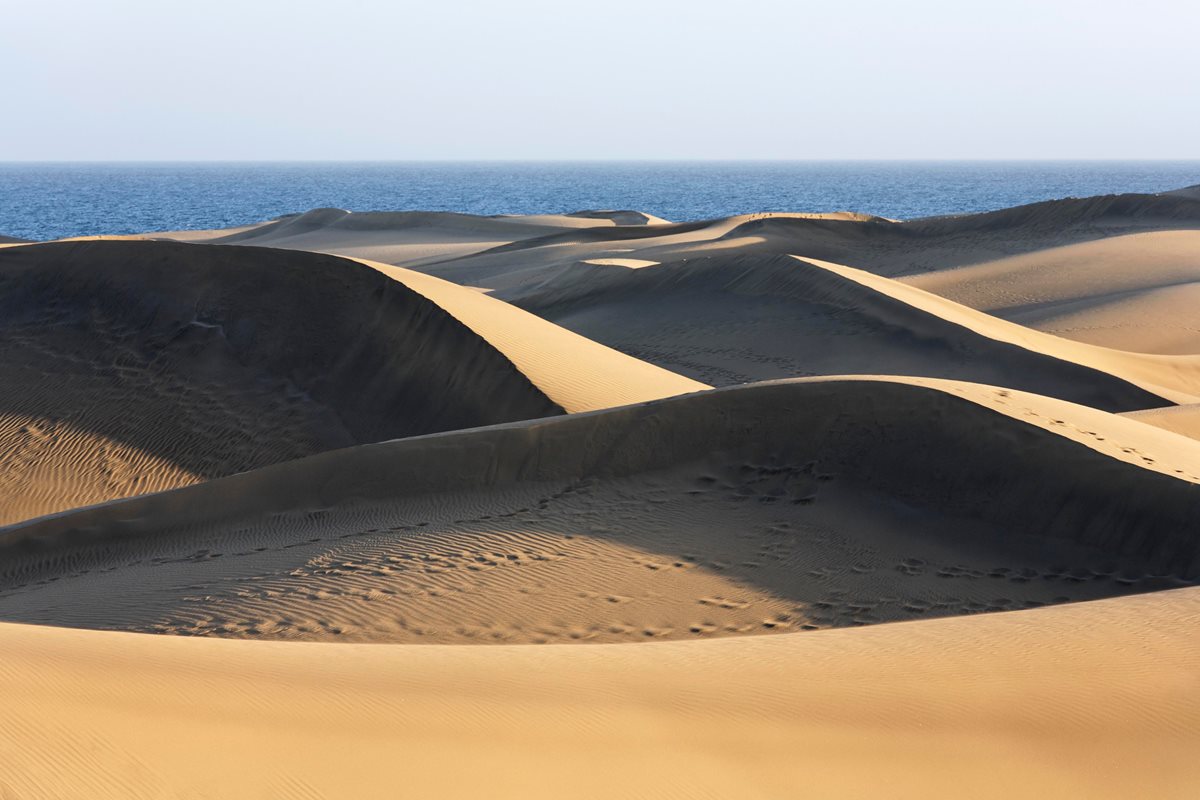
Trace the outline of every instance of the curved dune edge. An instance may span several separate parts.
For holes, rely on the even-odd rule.
[[[476,290],[411,270],[371,261],[341,256],[347,260],[366,265],[392,278],[437,304],[509,358],[521,372],[553,401],[570,413],[596,410],[705,390],[712,387],[619,352]]]
[[[781,381],[698,393],[633,406],[347,448],[179,489],[55,515],[0,529],[0,620],[208,636],[374,642],[607,642],[706,638],[856,625],[1085,600],[1190,585],[1200,576],[1200,545],[1192,534],[1200,515],[1200,442],[1086,407],[998,388],[954,382],[877,377]]]
[[[547,389],[574,411],[597,409],[709,388],[594,343],[475,291],[382,265],[351,263],[339,256],[247,247],[199,246],[126,237],[86,237],[66,242],[29,243],[4,251],[5,339],[0,358],[5,388],[0,410],[0,525],[124,496],[163,490],[353,444],[558,414],[564,411]]]
[[[890,376],[855,376],[839,379],[894,382],[927,387],[959,396],[1030,425],[1039,427],[1120,461],[1194,483],[1200,483],[1200,449],[1169,432],[1146,430],[1139,425],[1130,426],[1127,421],[1139,412],[1113,414],[1086,406],[1030,393],[958,381]],[[840,378],[817,378],[810,381],[836,380]]]
[[[1200,439],[1200,404],[1185,405],[1131,412],[1124,412],[1122,416],[1193,439]]]
[[[1069,339],[1126,351],[1182,355],[1200,353],[1200,337],[1192,312],[1200,295],[1200,229],[1167,229],[1124,234],[996,258],[904,278],[906,283],[1009,321]]]
[[[203,247],[169,242],[90,240],[32,244],[0,251],[0,332],[0,523],[229,474],[355,444],[564,413],[507,356],[430,299],[373,269],[334,256],[257,248]]]
[[[783,798],[804,792],[828,798],[960,796],[966,784],[974,796],[1183,797],[1200,779],[1200,766],[1192,756],[1200,743],[1200,644],[1191,633],[1200,610],[1200,590],[1184,590],[1012,613],[907,623],[856,630],[690,643],[580,647],[405,647],[237,642],[1,625],[4,786],[18,797],[146,797],[202,792],[221,797],[362,797],[399,780],[410,796],[593,798],[648,796]]]
[[[512,300],[515,304],[588,337],[693,378],[723,385],[822,374],[890,374],[952,379],[1009,387],[1114,411],[1161,407],[1170,401],[1119,376],[976,331],[941,309],[923,308],[887,291],[892,286],[883,278],[878,285],[866,285],[847,276],[789,256],[751,253],[681,259],[636,270],[576,265]]]
[[[1108,373],[1178,404],[1200,402],[1200,356],[1167,356],[1126,352],[1082,343],[1038,331],[997,318],[913,286],[850,267],[793,255],[797,260],[837,274],[990,338],[1009,343]]]

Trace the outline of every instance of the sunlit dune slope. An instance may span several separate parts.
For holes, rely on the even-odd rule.
[[[1200,308],[1200,230],[1170,230],[1130,234],[1037,251],[926,274],[906,279],[913,285],[1014,322],[1080,341],[1133,351],[1172,354],[1200,354],[1200,325],[1193,310]]]
[[[197,635],[356,641],[508,642],[633,641],[789,631],[1016,608],[1185,585],[1200,574],[1200,545],[1192,533],[1200,519],[1200,442],[1093,409],[1020,392],[959,382],[845,378],[777,382],[708,392],[600,412],[349,448],[161,494],[145,496],[10,527],[0,534],[0,619]]]
[[[1200,402],[1185,405],[1123,413],[1123,416],[1195,439],[1200,439]]]
[[[622,353],[485,294],[421,273],[376,262],[360,261],[410,288],[438,305],[503,353],[544,393],[568,412],[588,411],[709,389],[708,385]]]

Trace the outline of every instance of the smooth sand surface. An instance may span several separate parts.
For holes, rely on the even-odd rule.
[[[1131,412],[1125,412],[1123,416],[1195,439],[1200,439],[1200,404],[1188,404]]]
[[[1149,353],[1200,354],[1200,322],[1192,311],[1200,307],[1200,230],[1170,230],[1130,234],[1013,256],[910,278],[911,284],[972,307],[1036,329],[1083,342]]]
[[[34,798],[245,797],[249,798],[492,797],[864,798],[982,797],[1190,798],[1200,779],[1194,751],[1200,744],[1200,646],[1192,633],[1200,610],[1200,592],[1189,589],[1035,610],[803,634],[660,644],[528,647],[318,645],[191,639],[13,625],[0,625],[3,785],[11,797]]]
[[[1200,644],[1200,352],[1193,326],[1200,202],[1195,191],[1060,200],[988,213],[899,222],[857,214],[763,214],[681,223],[627,210],[522,217],[323,209],[238,228],[0,246],[0,796],[17,798],[706,797],[1195,797],[1200,790]]]
[[[415,264],[478,252],[524,239],[573,230],[619,225],[635,226],[665,224],[664,220],[640,212],[624,211],[599,211],[574,214],[486,217],[446,212],[351,212],[340,209],[317,209],[308,212],[264,223],[223,230],[161,232],[153,236],[180,241],[250,245],[334,253],[396,264]]]

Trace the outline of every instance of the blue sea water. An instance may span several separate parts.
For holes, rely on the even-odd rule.
[[[447,210],[486,215],[567,212],[585,209],[637,209],[679,222],[761,211],[859,211],[898,219],[996,209],[1045,199],[1126,192],[1157,192],[1200,183],[1200,161],[1084,162],[859,162],[767,162],[401,163],[0,163],[0,234],[36,240],[78,235],[224,227],[264,220],[317,207],[338,207],[353,210]]]

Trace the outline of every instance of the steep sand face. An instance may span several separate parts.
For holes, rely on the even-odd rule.
[[[144,241],[85,241],[10,248],[0,253],[0,306],[5,334],[0,345],[0,371],[6,387],[0,410],[0,523],[106,500],[176,486],[364,442],[612,406],[708,388],[608,349],[476,292],[389,267],[379,269],[329,256],[252,248],[196,246]]]
[[[346,641],[506,642],[639,641],[790,631],[1019,608],[1187,585],[1200,573],[1200,547],[1191,532],[1200,520],[1200,444],[1120,417],[1048,398],[974,384],[893,379],[797,380],[735,388],[589,414],[344,449],[220,480],[10,527],[1,537],[0,614],[4,620],[198,635]]]
[[[5,385],[0,432],[4,461],[0,518],[8,522],[52,511],[224,475],[360,442],[557,413],[559,409],[501,354],[435,304],[374,271],[325,256],[156,243],[95,241],[10,248],[0,253],[0,304],[4,305],[0,366]]]
[[[619,352],[482,293],[413,271],[370,261],[361,261],[431,300],[499,350],[551,399],[570,413],[589,411],[705,390],[708,385]]]

